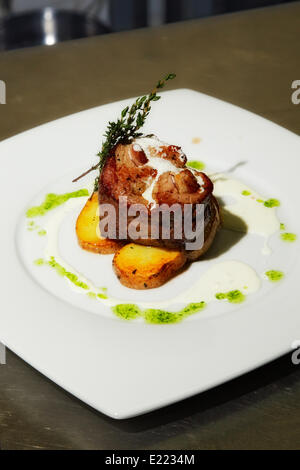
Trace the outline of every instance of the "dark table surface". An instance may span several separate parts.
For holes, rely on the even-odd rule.
[[[50,120],[94,106],[143,93],[165,72],[176,71],[179,77],[170,86],[192,88],[230,102],[257,113],[299,134],[300,130],[300,107],[291,103],[291,82],[300,78],[300,1],[292,4],[168,26],[71,42],[51,47],[35,48],[0,54],[0,79],[5,80],[7,87],[7,105],[0,105],[0,139],[5,138]],[[9,351],[6,366],[0,366],[0,449],[265,449],[300,449],[300,366],[293,366],[289,355],[253,372],[215,389],[182,402],[138,418],[122,421],[115,421],[95,411],[62,390]]]

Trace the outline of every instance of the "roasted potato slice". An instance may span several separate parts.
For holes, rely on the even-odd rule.
[[[79,215],[76,224],[76,232],[79,244],[84,249],[95,253],[104,254],[112,254],[119,250],[124,244],[123,242],[111,240],[107,238],[101,237],[99,227],[99,210],[98,195],[95,191],[90,199],[89,198]]]
[[[171,278],[182,268],[186,261],[186,254],[182,251],[169,250],[161,248],[130,243],[121,248],[115,255],[113,261],[113,267],[121,283],[127,287],[135,289],[146,289],[155,288],[161,286]]]

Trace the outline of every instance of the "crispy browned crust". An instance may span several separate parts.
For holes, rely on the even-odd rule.
[[[111,240],[107,238],[106,238],[101,241],[102,242],[92,243],[83,241],[79,239],[78,238],[78,242],[81,248],[87,251],[93,252],[93,253],[106,255],[107,254],[113,254],[117,252],[123,244],[119,241]]]
[[[190,261],[194,261],[198,259],[204,255],[209,249],[213,242],[217,232],[221,226],[221,221],[219,207],[217,200],[212,196],[212,207],[213,213],[209,220],[209,222],[205,228],[204,239],[204,243],[201,249],[197,250],[186,250],[187,259]]]
[[[132,243],[120,249],[115,255],[113,261],[113,268],[120,282],[126,287],[140,290],[145,289],[150,289],[159,287],[175,276],[184,265],[186,261],[186,254],[182,251],[167,250],[154,247],[137,245]],[[147,261],[145,264],[145,258]]]
[[[149,178],[155,177],[155,171],[147,165],[143,152],[133,152],[130,145],[119,145],[107,160],[99,180],[99,202],[111,204],[115,207],[117,215],[119,210],[119,196],[127,196],[128,207],[134,203],[143,204],[148,211],[150,218],[150,209],[146,200],[141,196],[149,183]],[[205,253],[211,244],[220,224],[219,209],[217,202],[212,195],[213,185],[208,176],[199,172],[203,181],[201,191],[196,180],[189,170],[183,168],[182,172],[174,176],[167,172],[161,175],[153,190],[153,197],[159,205],[166,204],[170,206],[176,203],[182,206],[187,203],[194,207],[198,204],[204,204],[205,223],[204,244],[201,250],[187,253],[189,260],[197,259]],[[182,233],[182,238],[178,239],[173,236],[175,229],[171,224],[171,237],[167,241],[161,234],[158,239],[151,239],[150,231],[151,223],[148,219],[148,236],[137,240],[131,240],[136,243],[146,245],[179,250],[184,250],[187,241]],[[118,216],[117,223],[116,239],[119,239]],[[128,226],[133,218],[128,217]],[[127,232],[127,240],[130,241],[130,236]]]

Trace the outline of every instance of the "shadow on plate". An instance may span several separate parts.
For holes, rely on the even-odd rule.
[[[232,247],[238,243],[247,233],[247,227],[243,220],[239,217],[233,214],[223,210],[223,216],[226,216],[227,222],[226,226],[230,225],[230,227],[235,227],[235,230],[231,230],[222,228],[218,232],[212,245],[208,251],[204,256],[200,258],[198,262],[200,262],[203,260],[210,260],[218,257],[225,253]]]

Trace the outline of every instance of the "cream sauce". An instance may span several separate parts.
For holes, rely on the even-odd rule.
[[[254,269],[245,263],[238,261],[229,260],[218,263],[209,268],[196,282],[191,288],[177,298],[177,301],[184,302],[194,302],[200,299],[208,303],[215,299],[216,294],[221,292],[221,293],[238,290],[247,295],[248,294],[256,292],[261,287],[261,281]]]
[[[218,198],[225,198],[225,205],[223,206],[224,220],[224,226],[229,229],[259,234],[265,237],[264,251],[268,255],[267,238],[281,227],[276,214],[276,208],[265,207],[263,203],[258,201],[263,201],[261,196],[243,183],[222,174],[212,176],[215,188],[214,193]],[[156,302],[136,302],[140,307],[165,308],[172,305],[203,301],[208,303],[216,299],[216,294],[237,290],[246,295],[257,291],[260,287],[261,281],[253,268],[243,262],[232,260],[228,260],[213,265],[196,280],[194,284],[181,294],[169,300]],[[70,287],[78,293],[89,294],[95,298],[95,294],[100,294],[104,291],[95,285],[74,267],[68,264],[59,251],[58,240],[60,227],[67,214],[76,207],[83,207],[88,197],[81,197],[68,200],[64,205],[55,209],[43,228],[47,231],[47,242],[44,254],[45,259],[49,261],[52,257],[68,271],[74,273],[80,281],[88,285],[89,291],[76,286],[67,279]],[[169,171],[181,171],[170,162],[161,158],[149,157],[150,162],[154,161],[156,169],[158,159],[160,172]],[[110,307],[120,304],[123,300],[108,295],[108,299],[96,297],[97,300]],[[234,199],[233,204],[226,202],[228,196]]]
[[[158,155],[158,153],[162,151],[164,146],[170,145],[161,141],[155,137],[143,137],[134,140],[134,149],[142,149],[147,157],[148,161],[147,165],[155,169],[157,172],[156,176],[142,195],[148,202],[151,206],[151,210],[156,206],[156,202],[153,198],[153,190],[156,183],[161,175],[166,172],[171,172],[177,174],[184,170],[188,168],[179,168],[174,165],[171,161],[164,158]],[[195,170],[189,168],[187,169],[195,175],[200,186],[204,183],[200,175],[195,174]],[[186,159],[183,152],[179,155],[182,160]],[[155,157],[155,151],[157,154]]]
[[[204,301],[208,303],[215,299],[215,295],[219,292],[226,292],[237,289],[246,294],[252,293],[258,290],[260,286],[260,280],[253,268],[244,263],[237,261],[225,261],[214,265],[207,270],[188,290],[169,300],[156,302],[136,302],[141,307],[163,308],[177,304]],[[88,198],[79,198],[67,201],[63,207],[56,209],[55,213],[51,216],[45,227],[47,231],[47,242],[44,254],[45,259],[49,261],[52,257],[67,270],[75,274],[79,280],[89,286],[89,291],[87,291],[75,286],[67,279],[69,286],[78,293],[86,294],[89,292],[93,292],[97,294],[103,292],[81,273],[77,271],[75,267],[68,264],[59,251],[58,242],[59,230],[62,223],[68,212],[79,206],[82,207]],[[109,307],[119,304],[121,300],[109,295],[107,299],[96,298]]]
[[[224,217],[224,228],[251,233],[257,234],[267,238],[280,229],[280,223],[277,216],[276,207],[265,207],[262,196],[241,182],[230,177],[224,174],[217,174],[211,176],[214,186],[214,195],[218,198],[222,199],[222,197],[230,196],[234,198],[233,204],[223,205],[222,210]]]
[[[45,226],[47,233],[47,243],[44,252],[44,257],[47,262],[54,256],[56,262],[68,271],[76,275],[79,281],[89,286],[89,290],[84,290],[81,288],[76,286],[66,278],[65,278],[71,289],[78,293],[85,294],[92,292],[96,294],[103,294],[103,290],[95,285],[81,273],[79,272],[64,259],[59,250],[58,242],[60,226],[68,213],[77,207],[83,207],[88,198],[83,196],[82,198],[74,199],[68,201],[51,216]],[[116,304],[108,299],[103,299],[97,298],[110,307]]]

